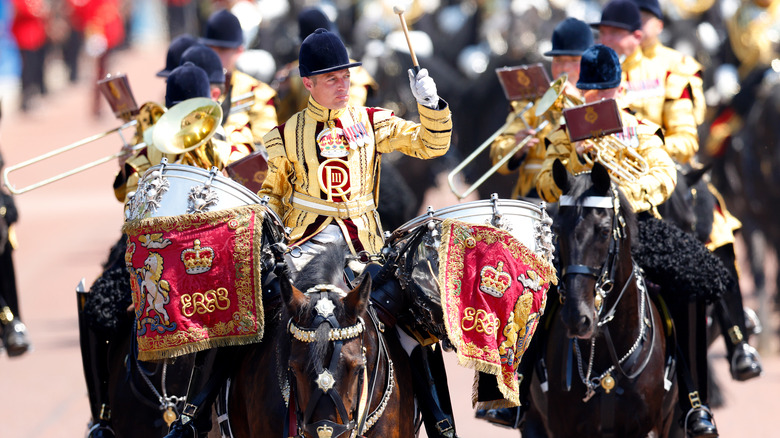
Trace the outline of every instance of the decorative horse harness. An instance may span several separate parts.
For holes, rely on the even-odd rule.
[[[372,377],[367,383],[366,351],[363,340],[366,325],[363,319],[359,317],[357,323],[348,327],[341,327],[333,312],[335,306],[328,294],[333,291],[343,297],[347,294],[335,285],[316,285],[306,291],[306,295],[317,301],[314,309],[317,313],[310,328],[301,328],[290,318],[287,325],[287,332],[297,341],[307,343],[316,342],[316,328],[325,323],[330,324],[328,341],[334,343],[329,367],[321,371],[316,379],[317,387],[303,414],[290,381],[295,379],[288,363],[287,381],[279,381],[288,410],[288,418],[285,424],[285,438],[295,428],[299,437],[303,437],[304,433],[321,438],[339,437],[348,431],[350,438],[361,436],[375,424],[384,412],[395,385],[393,363],[388,354],[385,340],[381,333],[383,325],[379,322],[373,308],[369,308],[370,321],[374,326],[379,341],[376,362]],[[341,397],[333,388],[336,382],[333,376],[337,374],[337,369],[344,341],[360,337],[363,359],[358,384],[359,402],[349,422],[340,424],[329,420],[310,421],[315,408],[322,397],[327,395],[333,403],[342,422],[348,419],[347,410]],[[375,389],[380,363],[386,360],[387,374],[387,383],[381,400],[377,408],[368,415],[368,409],[371,403],[370,397]]]
[[[596,278],[594,302],[598,317],[598,325],[601,329],[613,364],[598,377],[591,377],[595,352],[595,336],[590,339],[590,350],[587,371],[583,371],[583,362],[578,340],[570,339],[576,351],[578,370],[582,383],[588,388],[582,402],[588,402],[595,394],[600,385],[608,395],[617,384],[611,373],[616,369],[628,379],[634,379],[643,371],[649,362],[655,341],[654,319],[648,303],[649,297],[640,268],[634,262],[631,272],[617,298],[608,311],[604,312],[604,304],[608,294],[613,291],[620,241],[626,237],[625,220],[620,213],[620,200],[614,182],[611,186],[611,196],[598,197],[590,196],[578,201],[569,196],[561,196],[559,206],[579,206],[613,210],[611,239],[606,260],[600,268],[577,264],[568,265],[562,270],[561,280],[568,275],[586,275]],[[608,323],[614,318],[617,306],[631,283],[634,278],[640,294],[639,317],[639,333],[634,343],[622,357],[618,358],[610,333]],[[650,328],[650,348],[646,356],[631,373],[625,371],[637,364],[647,332]],[[571,388],[571,357],[572,349],[570,344],[568,350],[566,386]],[[565,289],[561,286],[559,290],[561,303],[565,302]]]

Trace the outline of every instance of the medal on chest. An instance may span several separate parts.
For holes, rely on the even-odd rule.
[[[622,133],[615,133],[616,137],[622,141],[624,145],[634,148],[639,148],[639,142],[637,130],[636,126],[624,126]]]
[[[329,120],[326,127],[318,134],[316,140],[319,147],[321,155],[328,158],[346,157],[348,155],[350,146],[342,129],[335,126],[335,121]]]

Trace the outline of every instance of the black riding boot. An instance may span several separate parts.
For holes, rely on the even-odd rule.
[[[237,363],[234,354],[236,350],[232,347],[221,347],[202,351],[195,353],[195,360],[186,397],[186,403],[179,418],[171,424],[171,428],[165,438],[206,438],[212,426],[211,409],[221,387],[229,375],[233,364]]]
[[[112,438],[116,435],[111,427],[111,410],[108,403],[108,384],[109,372],[108,359],[109,339],[105,337],[99,332],[90,328],[84,313],[87,294],[81,286],[77,291],[77,310],[79,326],[79,334],[83,369],[88,392],[92,419],[86,438]]]
[[[410,356],[412,371],[414,391],[423,420],[428,438],[453,438],[457,437],[444,364],[440,347],[435,349],[428,347],[419,346],[414,348]]]
[[[32,347],[28,338],[26,326],[21,320],[19,314],[19,308],[14,266],[12,255],[13,249],[10,241],[6,240],[4,246],[0,250],[0,331],[3,345],[9,357],[16,357],[26,352]]]
[[[729,244],[717,248],[714,252],[722,261],[734,279],[733,285],[715,304],[714,310],[727,348],[727,357],[729,361],[732,378],[739,381],[745,381],[760,376],[762,372],[762,367],[759,354],[753,347],[749,345],[745,336],[747,332],[743,302],[736,269],[733,245]]]
[[[708,406],[707,380],[708,374],[707,361],[706,322],[705,305],[701,300],[688,303],[679,303],[673,311],[673,317],[677,331],[678,351],[677,373],[679,388],[679,405],[684,414],[683,425],[687,437],[694,438],[715,438],[719,436],[712,412]]]

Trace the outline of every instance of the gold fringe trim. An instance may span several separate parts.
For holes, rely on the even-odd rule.
[[[262,342],[265,326],[261,279],[262,227],[267,207],[259,204],[252,204],[244,206],[210,212],[158,217],[139,219],[125,223],[122,228],[122,232],[131,236],[156,232],[177,230],[181,231],[204,225],[214,225],[224,223],[233,218],[241,216],[250,216],[254,213],[253,234],[251,241],[252,249],[252,266],[254,285],[253,291],[256,315],[257,333],[246,335],[231,335],[226,337],[210,338],[189,342],[185,345],[170,347],[154,350],[138,351],[138,359],[145,361],[161,360],[180,356],[214,348],[229,346],[239,346]]]

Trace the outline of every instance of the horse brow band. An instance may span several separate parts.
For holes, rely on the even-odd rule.
[[[601,196],[599,197],[594,196],[590,196],[582,199],[581,205],[584,207],[601,208],[613,208],[613,199],[610,197]],[[577,199],[568,195],[564,195],[560,197],[559,206],[573,206],[577,205]]]

